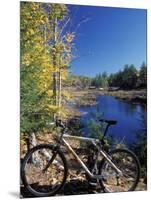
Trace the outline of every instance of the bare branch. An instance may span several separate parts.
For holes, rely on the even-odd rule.
[[[64,24],[61,30],[60,31],[58,38],[58,41],[61,37],[61,33],[62,34],[64,30],[67,26],[70,21],[70,17],[69,17]]]
[[[86,18],[82,20],[81,20],[77,25],[74,31],[75,33],[81,25],[82,24],[89,21],[90,20],[92,20],[90,18]]]

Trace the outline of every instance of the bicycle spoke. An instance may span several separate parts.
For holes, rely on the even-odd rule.
[[[110,157],[112,161],[118,168],[122,173],[121,175],[117,173],[117,172],[111,164],[106,161],[104,163],[102,167],[101,171],[103,178],[101,182],[101,183],[105,189],[109,192],[119,192],[133,190],[131,189],[135,188],[138,181],[139,175],[139,167],[137,162],[133,154],[129,153],[129,151],[124,150],[118,151],[118,150],[111,154]]]
[[[53,149],[51,149],[48,145],[48,148],[35,149],[35,151],[31,152],[27,157],[25,161],[23,175],[24,173],[23,179],[29,190],[37,196],[47,196],[48,194],[52,194],[56,192],[59,188],[61,188],[65,180],[65,173],[66,175],[65,166],[64,168],[65,164],[64,158],[57,153],[57,151],[54,155]]]

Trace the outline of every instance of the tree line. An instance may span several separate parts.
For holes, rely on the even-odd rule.
[[[139,70],[137,70],[135,66],[133,64],[131,65],[125,65],[123,70],[121,70],[114,74],[110,74],[110,76],[108,78],[108,85],[112,87],[113,86],[118,87],[124,89],[144,88],[148,87],[147,86],[147,68],[145,63],[143,62]]]
[[[140,68],[141,69],[136,69],[136,68],[133,64],[129,65],[125,65],[123,69],[115,73],[112,73],[109,75],[105,72],[97,74],[94,78],[83,76],[78,76],[72,75],[72,86],[78,87],[81,88],[90,88],[88,87],[104,88],[115,87],[121,89],[129,89],[142,88],[146,88],[147,86],[147,67],[145,63],[143,62]]]

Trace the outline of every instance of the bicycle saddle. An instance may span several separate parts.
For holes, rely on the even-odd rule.
[[[111,120],[99,119],[100,122],[104,122],[110,124],[108,125],[113,125],[117,124],[117,121],[115,120]]]

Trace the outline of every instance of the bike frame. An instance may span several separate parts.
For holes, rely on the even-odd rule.
[[[61,139],[64,144],[67,148],[70,153],[74,156],[77,161],[88,175],[91,178],[98,179],[102,179],[102,176],[100,175],[98,175],[91,173],[87,166],[85,164],[76,153],[70,145],[65,139],[65,137],[71,137],[70,136],[65,134],[63,135],[62,135]],[[97,154],[94,166],[95,166],[98,160],[100,154],[106,159],[109,164],[113,167],[118,174],[118,176],[121,176],[122,174],[121,170],[119,170],[116,166],[111,160],[109,156],[103,151],[101,146],[97,145],[95,141],[99,141],[94,139],[88,138],[85,140],[88,140],[92,142],[93,144],[97,149]],[[83,137],[79,137],[82,141],[82,139],[84,140],[86,139]],[[74,137],[75,136],[71,136],[73,139]],[[78,138],[76,137],[75,137],[76,139]]]

